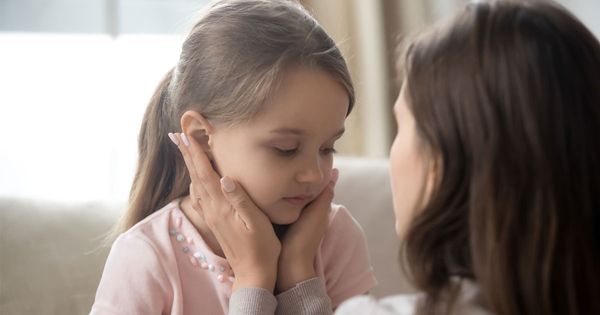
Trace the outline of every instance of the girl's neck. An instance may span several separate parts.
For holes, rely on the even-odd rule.
[[[192,201],[189,195],[182,198],[179,205],[180,208],[188,219],[190,221],[200,234],[202,238],[211,251],[217,255],[224,258],[225,257],[221,247],[216,238],[212,232],[204,221],[199,213],[194,209],[192,205]]]

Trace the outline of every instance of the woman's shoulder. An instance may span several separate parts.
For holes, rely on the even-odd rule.
[[[366,314],[385,315],[414,314],[418,303],[422,302],[423,297],[423,293],[413,293],[411,294],[400,294],[378,299],[369,295],[364,295],[355,297],[341,304],[335,313],[336,315],[351,314]],[[460,287],[460,293],[453,305],[451,314],[490,315],[490,313],[484,306],[481,300],[479,288],[476,283],[470,280],[466,279],[453,278],[452,281],[457,281]]]
[[[416,302],[420,294],[402,294],[388,297],[379,300],[372,296],[368,295],[364,295],[353,298],[341,304],[335,313],[336,315],[351,314],[365,314],[384,315],[413,314],[414,312]]]

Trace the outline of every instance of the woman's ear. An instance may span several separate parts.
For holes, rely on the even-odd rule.
[[[432,157],[428,158],[427,167],[427,171],[426,178],[424,202],[423,206],[425,206],[430,200],[441,179],[442,165],[441,157]]]
[[[181,127],[182,132],[189,136],[193,137],[196,142],[200,144],[210,160],[213,160],[213,156],[211,152],[211,138],[213,134],[214,130],[213,126],[204,116],[197,112],[192,110],[187,110],[189,111],[184,112],[182,116],[180,121]]]

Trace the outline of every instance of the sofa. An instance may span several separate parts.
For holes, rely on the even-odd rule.
[[[0,201],[0,315],[43,314],[87,314],[93,302],[95,293],[109,248],[101,242],[124,208],[125,202],[100,202],[72,203],[2,197]],[[396,293],[413,291],[400,270],[398,259],[399,242],[395,234],[387,160],[367,158],[337,157],[335,164],[340,170],[340,177],[336,189],[335,202],[346,205],[365,232],[374,270],[379,283],[370,293],[378,297]]]

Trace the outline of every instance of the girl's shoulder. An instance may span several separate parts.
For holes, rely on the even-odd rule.
[[[377,284],[370,261],[365,235],[361,227],[344,206],[332,204],[328,229],[323,238],[317,258],[317,274],[324,279],[328,294],[334,307],[350,297],[366,293]]]
[[[331,203],[331,211],[329,217],[329,225],[328,230],[325,235],[325,239],[332,237],[347,237],[356,236],[364,239],[364,232],[361,226],[346,207],[342,205]]]
[[[179,200],[177,199],[170,202],[163,207],[155,211],[137,223],[128,230],[123,233],[122,236],[135,235],[153,235],[159,232],[163,233],[169,230],[168,227],[174,225],[176,219],[181,211],[179,208]]]
[[[178,200],[174,200],[162,208],[155,211],[151,214],[117,237],[112,246],[113,250],[116,247],[131,247],[136,244],[144,243],[155,251],[160,251],[161,247],[170,245],[170,233],[176,225],[177,218],[183,216],[178,204]]]
[[[173,291],[175,274],[177,274],[176,261],[172,254],[171,242],[168,238],[168,227],[172,219],[172,213],[177,209],[170,203],[165,207],[156,211],[117,237],[111,247],[110,252],[107,258],[93,308],[91,313],[106,313],[119,311],[124,314],[164,312],[168,311]],[[122,290],[128,288],[145,288],[142,290]]]

